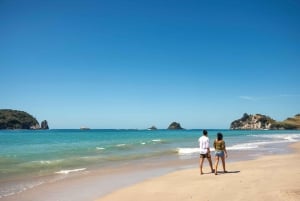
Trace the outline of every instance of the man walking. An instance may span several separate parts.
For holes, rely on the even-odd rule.
[[[201,176],[203,173],[202,169],[204,160],[206,157],[209,162],[210,167],[211,169],[212,174],[214,171],[212,164],[211,156],[210,151],[210,147],[209,138],[207,137],[208,133],[207,130],[203,130],[203,135],[198,139],[199,143],[200,151],[200,172]]]

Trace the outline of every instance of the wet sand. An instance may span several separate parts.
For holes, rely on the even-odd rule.
[[[204,171],[206,174],[200,176],[198,166],[199,158],[194,156],[189,158],[185,156],[183,158],[176,156],[165,158],[155,158],[137,161],[116,167],[109,167],[98,169],[90,169],[80,172],[72,173],[68,175],[62,175],[51,181],[11,196],[2,197],[0,201],[12,201],[21,200],[25,201],[38,200],[48,201],[57,200],[63,201],[108,200],[131,200],[135,199],[148,200],[218,200],[220,196],[226,200],[252,200],[253,196],[258,196],[256,200],[263,200],[267,199],[280,200],[293,200],[294,197],[299,198],[299,189],[300,174],[298,166],[300,163],[296,153],[299,155],[299,150],[300,144],[298,143],[293,145],[295,150],[292,154],[264,153],[273,155],[256,159],[261,153],[250,151],[229,151],[229,156],[227,165],[229,173],[225,174],[221,173],[217,176],[210,174],[207,162],[205,162]],[[288,153],[290,149],[283,145],[284,153]],[[273,195],[273,193],[277,194],[273,198],[266,195]],[[278,198],[285,195],[284,199]]]
[[[266,156],[253,160],[230,163],[227,164],[228,174],[220,172],[217,176],[209,172],[208,164],[205,170],[206,174],[200,176],[198,168],[189,169],[177,171],[160,177],[150,179],[132,186],[118,190],[99,199],[96,201],[119,201],[117,200],[130,201],[134,200],[153,201],[161,200],[168,201],[203,200],[216,201],[221,200],[225,201],[242,200],[256,200],[260,201],[268,200],[293,201],[300,200],[300,143],[296,143],[291,146],[296,151],[291,154]]]

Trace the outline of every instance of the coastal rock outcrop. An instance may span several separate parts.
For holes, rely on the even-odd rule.
[[[230,129],[240,129],[244,130],[263,129],[270,129],[273,123],[277,122],[276,121],[269,117],[264,115],[259,114],[251,115],[252,114],[248,115],[247,113],[244,113],[243,117],[232,122],[230,126]]]
[[[31,115],[23,111],[14,110],[8,109],[1,109],[0,112],[0,129],[39,129],[39,124],[37,120]]]
[[[49,129],[48,123],[47,120],[45,120],[41,122],[41,129]]]
[[[293,130],[291,129],[300,129],[300,114],[295,115],[294,117],[290,117],[283,121],[277,121],[265,115],[258,114],[254,115],[249,114],[245,113],[242,118],[236,120],[231,123],[230,128],[231,129],[253,130],[266,129],[278,129],[282,130],[287,129]]]
[[[47,122],[45,119],[42,123],[42,125],[40,128],[40,125],[38,121],[31,115],[26,112],[22,111],[15,110],[9,109],[0,109],[0,129],[32,129],[36,130],[37,129],[49,129],[49,127]]]
[[[173,122],[169,125],[168,129],[172,130],[176,130],[183,129],[180,124],[181,123]]]

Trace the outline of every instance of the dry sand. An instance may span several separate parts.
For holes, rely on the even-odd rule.
[[[150,179],[138,184],[118,190],[99,199],[96,201],[131,201],[135,200],[152,201],[184,201],[188,200],[207,201],[228,201],[241,200],[245,201],[250,200],[260,201],[270,200],[275,201],[279,200],[284,201],[300,201],[300,143],[296,143],[291,146],[296,150],[293,154],[267,156],[254,160],[232,163],[227,164],[228,173],[224,174],[220,173],[216,175],[209,173],[208,161],[204,162],[204,175],[199,175],[199,169],[194,169],[182,170],[159,177]],[[219,169],[222,170],[221,166],[219,165]]]

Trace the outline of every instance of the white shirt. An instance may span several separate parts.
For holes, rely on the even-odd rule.
[[[200,154],[206,154],[208,152],[209,144],[209,138],[203,135],[204,136],[201,136],[198,140],[199,142]]]

